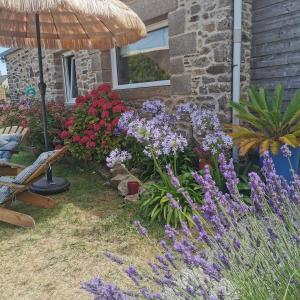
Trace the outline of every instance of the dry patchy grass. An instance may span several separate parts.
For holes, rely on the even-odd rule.
[[[136,214],[136,206],[124,206],[117,193],[104,187],[97,175],[84,171],[78,166],[71,166],[64,164],[59,164],[55,169],[55,173],[67,177],[71,182],[71,188],[69,192],[54,197],[58,202],[54,209],[46,210],[19,204],[13,209],[32,215],[36,221],[36,228],[32,230],[18,228],[2,223],[0,225],[0,298],[4,300],[67,299],[88,299],[92,298],[84,291],[80,290],[80,283],[99,275],[103,276],[107,281],[116,281],[120,279],[121,284],[128,287],[129,281],[125,280],[120,269],[103,257],[103,252],[107,250],[122,256],[128,261],[143,265],[147,259],[154,256],[155,250],[151,242],[145,240],[141,240],[131,226],[132,221]],[[33,159],[26,154],[22,154],[15,161],[20,162],[29,162]]]

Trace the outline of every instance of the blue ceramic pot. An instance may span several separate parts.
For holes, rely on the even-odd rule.
[[[289,182],[293,181],[292,180],[291,167],[292,165],[292,168],[296,174],[299,174],[300,160],[300,147],[296,148],[289,147],[290,151],[291,151],[292,155],[290,158],[291,166],[287,158],[283,156],[282,152],[280,150],[277,155],[273,155],[270,151],[270,155],[273,160],[274,164],[277,174],[282,176]],[[260,156],[259,160],[261,167],[263,164],[263,157]]]

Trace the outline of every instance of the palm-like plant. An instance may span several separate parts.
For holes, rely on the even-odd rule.
[[[231,103],[232,107],[236,110],[237,115],[241,122],[241,125],[230,125],[231,135],[234,141],[239,148],[241,156],[245,155],[251,150],[259,149],[261,156],[269,149],[273,154],[277,154],[279,149],[282,144],[286,144],[292,147],[296,147],[300,146],[300,91],[297,91],[295,95],[289,103],[286,109],[283,109],[283,96],[284,90],[282,85],[277,85],[272,98],[269,97],[266,89],[262,88],[258,90],[253,87],[249,89],[248,93],[249,99],[240,101],[240,103]]]

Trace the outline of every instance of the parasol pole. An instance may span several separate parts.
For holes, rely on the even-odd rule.
[[[45,82],[44,83],[43,63],[41,41],[40,24],[39,13],[35,13],[36,33],[36,37],[38,52],[39,73],[40,81],[38,85],[40,91],[41,99],[41,110],[42,114],[43,130],[44,137],[45,151],[48,152],[49,150],[48,132],[46,106],[46,90],[47,86]],[[47,181],[52,182],[52,172],[50,167],[47,172]]]
[[[49,151],[48,128],[47,123],[46,100],[46,89],[47,87],[44,81],[43,66],[42,50],[41,45],[40,20],[38,12],[35,14],[36,32],[36,39],[38,51],[39,73],[40,81],[38,86],[40,91],[41,97],[41,106],[43,127],[45,150],[46,152]],[[52,171],[51,166],[49,166],[46,177],[40,179],[32,184],[30,188],[30,191],[41,194],[52,194],[59,193],[65,191],[69,188],[70,184],[66,179],[59,177],[52,177]]]

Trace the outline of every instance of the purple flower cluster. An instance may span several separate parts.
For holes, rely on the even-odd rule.
[[[220,123],[219,119],[217,115],[214,111],[207,109],[200,109],[192,112],[190,116],[191,116],[192,125],[195,132],[200,132],[201,135],[214,131],[216,131],[220,129]]]
[[[283,145],[280,149],[284,157],[288,158],[291,157],[292,153],[291,155],[291,151],[288,145],[284,144],[286,145]]]
[[[122,113],[119,120],[118,127],[122,131],[127,129],[130,122],[131,123],[136,117],[136,116],[135,112],[131,111],[127,111],[127,112]]]
[[[95,300],[113,300],[111,299],[120,300],[129,300],[129,298],[118,288],[113,284],[107,284],[100,279],[96,278],[88,282],[82,284],[82,288],[84,289],[91,294],[93,294]]]
[[[107,166],[110,168],[112,168],[119,164],[122,164],[132,158],[131,154],[124,150],[122,151],[118,149],[115,149],[110,152],[109,156],[107,156],[106,161]]]
[[[196,104],[190,103],[182,104],[177,107],[177,114],[180,119],[180,116],[188,114],[190,118],[193,127],[194,135],[201,138],[201,145],[204,151],[210,151],[213,155],[217,156],[222,152],[227,150],[231,148],[233,144],[231,137],[226,134],[221,128],[221,124],[217,115],[213,110],[199,108]]]
[[[145,145],[145,154],[151,157],[151,154],[155,154],[156,156],[165,155],[169,156],[184,151],[187,145],[187,139],[183,135],[179,133],[174,131],[171,127],[168,122],[164,122],[158,121],[155,117],[150,120],[143,118],[140,119],[136,118],[130,123],[128,125],[127,135],[135,138],[139,142]]]
[[[222,152],[226,150],[231,148],[233,144],[233,141],[231,137],[224,132],[219,130],[219,131],[208,133],[205,135],[202,141],[202,146],[204,151],[210,151],[213,155],[217,155]]]
[[[144,102],[142,106],[142,112],[146,113],[157,114],[164,112],[166,109],[166,107],[164,103],[160,100],[148,100]]]

